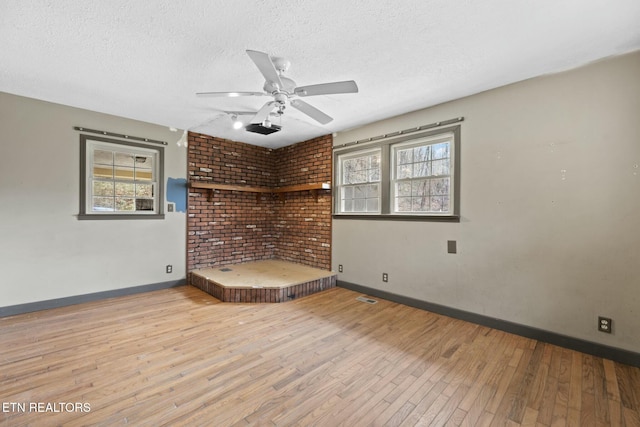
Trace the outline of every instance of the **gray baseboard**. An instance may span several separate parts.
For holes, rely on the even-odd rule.
[[[187,284],[186,279],[182,279],[175,281],[170,281],[144,285],[93,293],[48,300],[35,302],[3,307],[0,307],[0,317],[4,317],[37,311],[48,309],[61,307],[110,298],[170,288]]]
[[[579,339],[499,319],[408,297],[348,282],[338,280],[337,286],[345,288],[371,296],[376,297],[450,317],[493,328],[521,336],[552,344],[591,355],[608,359],[640,368],[640,353],[608,346]]]

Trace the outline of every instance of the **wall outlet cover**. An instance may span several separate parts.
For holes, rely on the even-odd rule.
[[[608,333],[612,333],[612,319],[610,318],[599,316],[598,319],[598,330],[602,332]]]

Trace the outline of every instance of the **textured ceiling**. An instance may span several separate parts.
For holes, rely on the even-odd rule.
[[[0,5],[0,91],[198,132],[268,147],[277,147],[340,131],[532,77],[576,67],[601,58],[640,49],[640,0],[413,0],[409,1],[279,0],[216,1],[212,0],[1,0]],[[336,119],[323,126],[290,107],[275,123],[283,125],[283,131],[267,136],[232,129],[231,118],[222,111],[257,111],[270,97],[197,98],[196,91],[262,91],[263,78],[245,53],[247,48],[290,59],[291,67],[287,75],[301,85],[356,79],[360,93],[304,98],[308,102]]]

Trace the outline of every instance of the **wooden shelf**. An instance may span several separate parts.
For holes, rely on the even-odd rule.
[[[273,192],[270,188],[264,187],[254,187],[234,185],[223,184],[209,183],[195,182],[191,182],[190,185],[193,188],[200,188],[212,190],[218,190],[239,191],[259,193],[269,193]]]
[[[283,193],[301,191],[314,190],[331,189],[330,183],[312,183],[310,184],[303,184],[290,186],[280,187],[272,190],[272,192],[277,193]]]
[[[281,199],[284,200],[284,193],[303,191],[310,191],[314,196],[317,202],[317,190],[327,190],[331,189],[330,183],[315,183],[303,184],[273,188],[269,187],[258,187],[235,185],[200,182],[190,182],[190,188],[200,188],[209,190],[208,193],[208,201],[212,201],[213,194],[213,190],[239,191],[246,192],[257,193],[257,200],[260,201],[260,193],[264,193],[279,194]]]

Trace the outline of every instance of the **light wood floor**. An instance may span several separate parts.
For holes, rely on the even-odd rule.
[[[371,305],[355,300],[359,294],[339,287],[283,304],[224,304],[193,287],[181,287],[0,319],[0,397],[5,411],[8,403],[26,403],[27,411],[0,412],[0,426],[159,425],[218,426],[273,425],[365,426],[374,425],[549,426],[640,426],[640,369],[386,301]],[[90,412],[29,413],[29,403],[77,402],[90,404]]]

